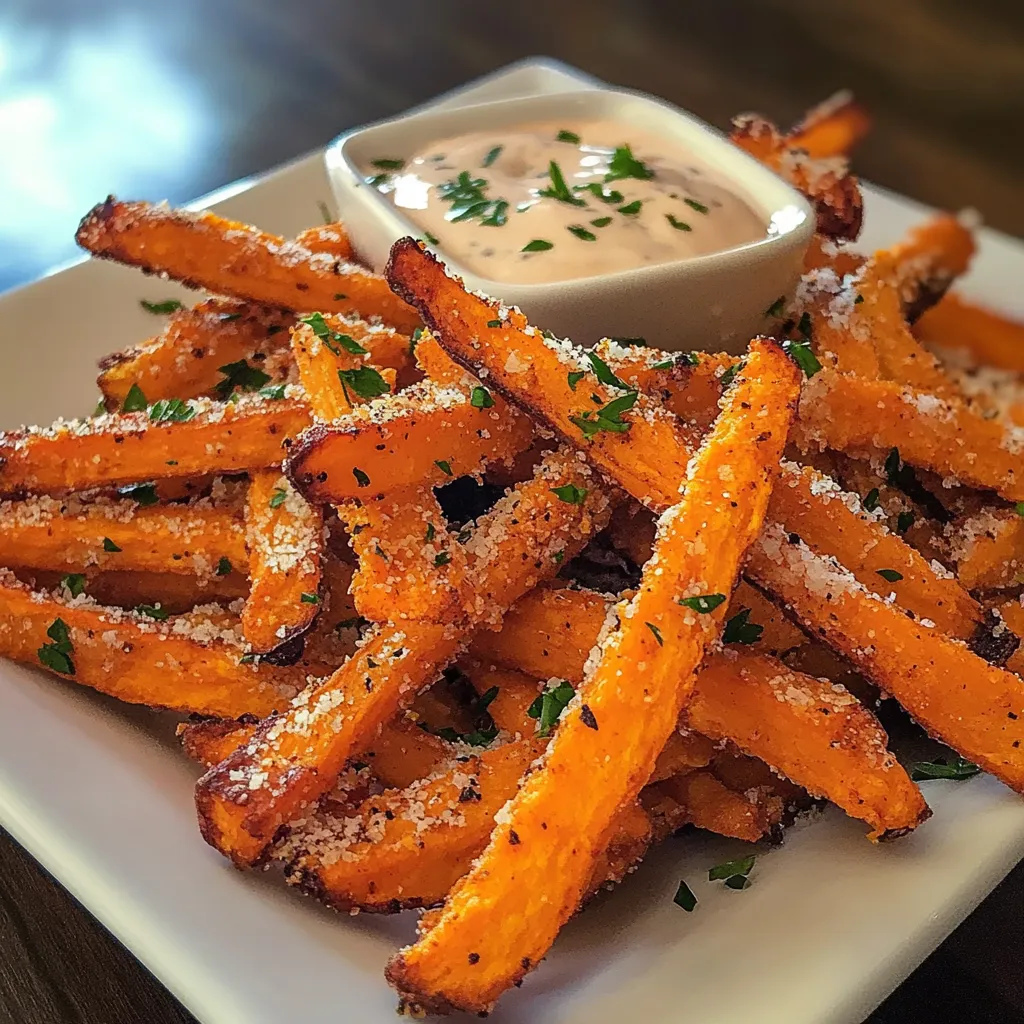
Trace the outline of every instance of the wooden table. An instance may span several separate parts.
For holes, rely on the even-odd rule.
[[[179,202],[322,145],[344,127],[389,115],[512,60],[538,52],[556,56],[611,81],[661,95],[722,126],[736,112],[755,108],[784,123],[837,88],[850,86],[875,114],[876,130],[858,153],[857,167],[870,180],[943,207],[975,206],[997,228],[1024,235],[1024,9],[1018,0],[864,0],[841,6],[803,0],[737,0],[668,4],[654,0],[522,1],[502,6],[462,0],[393,0],[389,4],[345,3],[340,0],[88,0],[6,0],[0,31],[0,145],[0,289],[28,280],[75,251],[70,237],[80,214],[107,192]],[[34,1024],[69,1022],[168,1024],[192,1019],[127,952],[5,836],[0,834],[0,1021]],[[1024,1022],[1024,868],[1019,868],[872,1018],[873,1022]]]

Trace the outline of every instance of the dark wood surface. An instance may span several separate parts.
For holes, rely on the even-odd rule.
[[[70,238],[79,216],[105,193],[180,202],[319,146],[345,127],[391,114],[519,57],[545,52],[608,80],[661,95],[722,126],[738,111],[757,109],[785,123],[836,88],[851,87],[876,116],[876,130],[857,156],[864,177],[941,207],[975,206],[997,228],[1024,235],[1024,7],[1019,0],[863,0],[843,5],[811,0],[717,0],[713,3],[668,3],[655,0],[525,1],[502,5],[464,0],[394,0],[387,4],[309,0],[5,0],[0,21],[0,290],[29,280],[75,252]],[[135,960],[11,841],[0,833],[0,1021],[21,1024],[183,1022],[193,1020]],[[949,940],[871,1018],[872,1024],[1024,1021],[1024,868],[1018,868]]]

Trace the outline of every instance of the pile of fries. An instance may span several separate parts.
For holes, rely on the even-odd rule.
[[[171,312],[158,336],[102,362],[103,415],[0,434],[0,653],[129,702],[180,711],[183,750],[206,768],[195,790],[201,835],[241,869],[277,862],[289,881],[338,909],[388,912],[424,907],[417,942],[393,956],[386,973],[409,1013],[486,1012],[545,957],[560,928],[596,890],[622,880],[654,842],[689,824],[749,841],[775,836],[810,799],[829,800],[866,824],[871,840],[895,840],[931,814],[873,712],[880,691],[955,752],[930,773],[961,778],[983,769],[1024,793],[1024,683],[1019,676],[1024,552],[1024,328],[944,292],[966,269],[975,246],[967,223],[936,215],[895,246],[866,258],[848,246],[860,230],[862,198],[845,158],[868,124],[860,108],[846,98],[823,105],[787,135],[757,116],[738,120],[733,139],[809,195],[819,228],[795,297],[774,304],[746,354],[668,353],[606,340],[588,352],[531,326],[520,312],[468,292],[420,242],[398,241],[384,277],[355,264],[342,224],[327,224],[288,241],[213,215],[108,199],[84,217],[77,239],[89,252],[203,289],[213,297]]]

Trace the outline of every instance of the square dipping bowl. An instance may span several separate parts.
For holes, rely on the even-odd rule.
[[[753,209],[766,226],[764,238],[722,251],[595,276],[530,284],[513,284],[480,276],[459,263],[441,244],[432,247],[449,268],[471,288],[522,309],[534,325],[588,346],[605,337],[644,338],[649,345],[670,350],[744,351],[750,339],[765,328],[765,311],[781,296],[791,297],[800,275],[803,256],[814,231],[814,213],[804,197],[705,123],[662,101],[628,91],[586,90],[477,104],[452,110],[421,111],[342,134],[326,149],[326,163],[335,198],[355,250],[379,273],[384,270],[392,243],[404,236],[422,237],[424,230],[367,181],[373,160],[383,156],[407,160],[437,141],[479,131],[501,131],[548,120],[572,124],[598,120],[622,123],[622,144],[629,143],[630,127],[659,135],[692,153]]]

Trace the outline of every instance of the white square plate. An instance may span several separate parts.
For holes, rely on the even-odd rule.
[[[862,828],[835,811],[791,831],[783,847],[759,858],[752,888],[740,894],[703,881],[707,867],[736,853],[740,844],[702,835],[666,842],[619,890],[600,899],[565,929],[552,954],[518,992],[509,993],[492,1019],[503,1022],[615,1024],[623,1020],[811,1024],[859,1021],[941,941],[1024,855],[1024,802],[984,775],[966,783],[927,783],[935,817],[911,837],[880,848],[866,842]],[[391,950],[412,936],[413,918],[340,917],[296,896],[274,878],[236,872],[202,842],[195,825],[191,791],[196,772],[176,749],[168,717],[126,707],[29,669],[0,665],[0,823],[112,931],[206,1024],[278,1024],[284,1020],[393,1022],[395,999],[380,973]],[[136,300],[169,298],[180,290],[110,263],[80,263],[0,298],[0,426],[90,411],[97,358],[142,339],[155,325]],[[197,203],[286,236],[318,220],[317,202],[330,196],[319,153],[260,178],[240,183]],[[1024,244],[983,230],[981,251],[966,287],[970,295],[1024,317]],[[580,73],[549,62],[530,61],[491,76],[441,100],[447,104],[601,85]],[[885,245],[927,211],[916,203],[868,187],[866,247]],[[695,913],[686,915],[671,903],[679,877],[687,878],[701,901]]]

